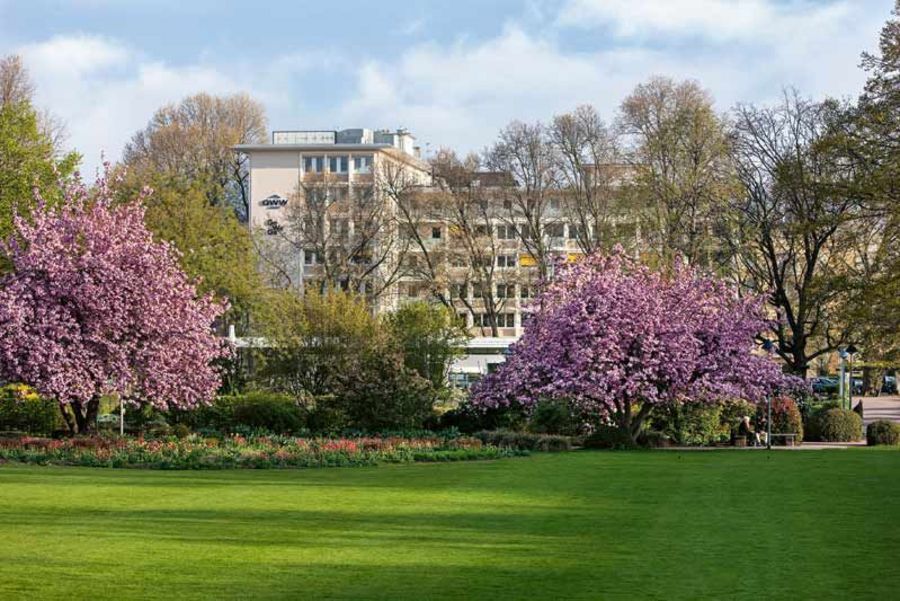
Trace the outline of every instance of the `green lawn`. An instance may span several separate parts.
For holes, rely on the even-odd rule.
[[[822,451],[620,452],[580,452],[483,462],[286,471],[177,472],[0,466],[0,599],[142,598],[153,599],[348,598],[352,599],[507,598],[610,599],[896,599],[900,591],[900,451],[863,449]]]

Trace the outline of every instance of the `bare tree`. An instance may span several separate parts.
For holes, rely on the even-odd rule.
[[[712,225],[726,209],[734,188],[729,159],[728,140],[724,120],[715,113],[711,96],[694,81],[676,82],[670,78],[656,77],[637,87],[622,103],[619,127],[631,142],[628,157],[635,174],[635,191],[644,209],[643,236],[660,258],[667,262],[678,253],[694,264],[711,264],[715,247]]]
[[[537,262],[542,275],[546,274],[551,263],[552,251],[549,228],[563,226],[560,209],[559,176],[557,169],[558,162],[546,126],[540,123],[530,124],[514,121],[500,132],[498,141],[486,152],[486,164],[489,169],[506,176],[499,193],[503,209],[502,215],[507,224],[514,228],[523,246]]]
[[[611,248],[614,243],[623,241],[616,237],[614,230],[617,221],[629,218],[623,211],[626,207],[623,189],[628,177],[616,134],[603,122],[594,106],[582,105],[571,112],[558,115],[554,118],[548,132],[549,138],[556,151],[561,196],[563,200],[563,211],[569,223],[569,237],[574,238],[584,253]]]
[[[435,192],[443,187],[434,188],[421,186],[417,178],[412,178],[403,165],[388,163],[381,171],[378,181],[382,194],[394,204],[399,235],[406,242],[402,276],[420,283],[427,287],[429,295],[448,308],[454,307],[450,294],[450,278],[448,258],[449,251],[446,247],[446,208],[443,204],[444,195]],[[439,152],[435,164],[440,166],[444,152]]]
[[[34,92],[34,88],[23,62],[19,56],[15,55],[0,57],[0,108],[8,104],[20,102],[31,102]]]
[[[156,112],[145,129],[135,134],[125,148],[123,162],[134,170],[149,169],[180,177],[204,187],[210,204],[232,206],[240,219],[246,220],[249,213],[249,180],[248,159],[245,154],[233,152],[233,146],[240,144],[264,143],[266,139],[266,118],[263,106],[245,94],[222,97],[202,93],[186,98],[176,105],[167,105]]]
[[[742,192],[738,204],[739,228],[731,242],[753,292],[770,294],[770,302],[780,318],[774,328],[778,339],[777,351],[794,374],[804,375],[813,360],[838,348],[849,336],[847,325],[838,315],[849,289],[848,275],[861,256],[853,249],[862,241],[857,234],[867,231],[855,197],[844,193],[849,174],[828,143],[829,119],[828,105],[800,99],[795,93],[787,93],[781,104],[770,108],[742,106],[737,109],[734,137],[734,157]]]
[[[399,236],[392,205],[380,194],[376,183],[349,185],[329,174],[309,179],[299,182],[287,206],[284,221],[266,223],[267,235],[261,238],[259,249],[264,266],[275,272],[284,284],[297,286],[299,277],[298,267],[306,270],[305,283],[315,282],[322,293],[332,287],[363,293],[373,302],[377,302],[400,277],[405,242]],[[301,267],[289,263],[301,261],[305,264]],[[376,172],[373,183],[379,179]]]

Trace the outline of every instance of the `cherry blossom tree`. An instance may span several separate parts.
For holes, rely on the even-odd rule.
[[[755,351],[755,339],[769,327],[763,312],[764,298],[740,298],[721,281],[703,276],[680,261],[668,272],[654,271],[628,258],[619,248],[609,255],[592,254],[574,264],[558,264],[555,277],[534,300],[535,315],[499,370],[483,379],[473,391],[473,404],[485,408],[519,405],[530,409],[541,398],[568,398],[584,411],[611,421],[635,439],[643,422],[656,407],[692,400],[714,402],[727,398],[757,399],[787,383],[777,363]]]
[[[178,265],[176,251],[169,244],[156,241],[145,226],[143,201],[151,190],[146,189],[129,203],[114,203],[108,166],[91,189],[79,180],[63,186],[63,202],[56,208],[49,208],[36,190],[37,206],[30,218],[14,217],[14,234],[0,246],[12,265],[12,272],[0,278],[0,378],[30,384],[42,395],[57,400],[72,432],[90,431],[95,423],[102,395],[115,395],[134,406],[149,404],[160,409],[190,408],[211,400],[220,385],[221,375],[216,363],[230,352],[211,327],[226,305],[199,293]]]

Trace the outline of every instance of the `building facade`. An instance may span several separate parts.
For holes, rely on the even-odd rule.
[[[271,144],[237,146],[236,150],[249,156],[250,180],[249,226],[258,240],[261,267],[274,285],[305,290],[309,285],[338,286],[365,294],[376,311],[391,311],[407,301],[439,302],[453,309],[472,334],[469,354],[454,366],[455,375],[463,386],[503,361],[507,347],[520,336],[528,320],[537,283],[557,261],[575,261],[583,252],[586,229],[567,208],[567,197],[558,191],[536,200],[518,197],[520,190],[507,174],[466,168],[459,164],[425,163],[412,135],[405,130],[345,130],[274,131]]]

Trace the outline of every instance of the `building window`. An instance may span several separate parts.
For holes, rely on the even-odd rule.
[[[497,238],[501,240],[512,240],[516,239],[516,230],[515,226],[507,224],[497,225]]]
[[[498,255],[496,258],[496,264],[498,268],[511,268],[516,266],[516,259],[515,255]]]
[[[520,293],[519,297],[522,299],[528,299],[532,297],[532,293],[530,288],[531,287],[527,286],[522,285],[524,286],[520,286]]]
[[[569,238],[576,240],[580,238],[582,229],[580,225],[576,224],[569,224]]]
[[[355,173],[363,174],[370,173],[371,169],[372,161],[372,156],[358,156],[354,158],[354,169]]]
[[[547,224],[545,230],[547,235],[552,238],[563,238],[565,235],[565,228],[564,224],[560,223],[550,223],[552,224]]]
[[[450,288],[450,292],[451,298],[456,298],[463,299],[468,298],[468,285],[464,283],[460,284],[451,284]]]
[[[346,173],[348,165],[348,156],[331,156],[329,162],[329,169],[331,173]]]
[[[496,324],[498,328],[515,328],[515,313],[499,313],[495,315]],[[490,315],[486,313],[478,313],[473,315],[474,326],[486,328],[491,327]]]
[[[324,169],[324,157],[320,156],[306,156],[304,159],[304,171],[307,173],[321,173]]]
[[[310,249],[306,249],[308,250],[304,250],[304,265],[310,266],[318,264],[322,262],[318,251]]]
[[[560,208],[560,202],[559,198],[551,198],[549,202],[550,209],[555,210],[561,209]]]
[[[349,220],[345,218],[335,218],[330,220],[330,232],[333,236],[344,237],[349,235]]]
[[[498,284],[496,298],[501,299],[507,299],[515,297],[515,286],[511,284]]]
[[[434,239],[440,239],[442,236],[442,231],[440,227],[432,227],[431,232],[431,238]]]
[[[483,224],[479,224],[474,227],[474,232],[475,236],[480,237],[488,237],[490,234],[490,226]]]
[[[467,327],[468,325],[468,313],[466,312],[459,312],[457,315],[459,322],[463,327]]]
[[[533,314],[528,312],[523,312],[520,317],[521,325],[522,328],[525,328],[530,321],[532,320],[533,316]]]

